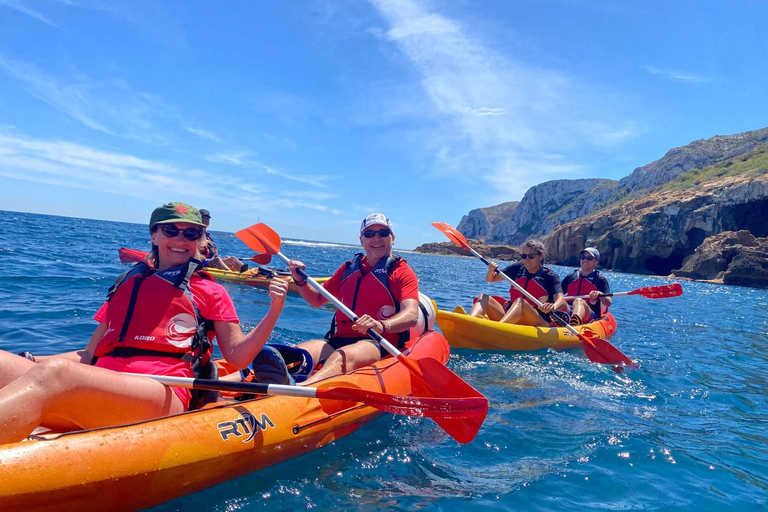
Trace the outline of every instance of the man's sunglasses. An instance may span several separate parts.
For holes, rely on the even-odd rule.
[[[593,256],[582,255],[580,256],[581,260],[585,260],[592,261],[595,259]]]
[[[521,255],[521,259],[523,260],[528,259],[532,259],[537,256],[539,256],[542,254],[539,252],[535,253],[528,254],[522,253]]]
[[[391,230],[387,229],[380,229],[378,230],[367,230],[363,232],[363,236],[366,238],[372,238],[376,236],[376,234],[383,238],[388,237],[392,234]]]
[[[164,235],[170,238],[176,238],[181,232],[184,238],[190,241],[197,241],[203,236],[203,229],[192,227],[181,230],[175,224],[160,224],[160,229]]]

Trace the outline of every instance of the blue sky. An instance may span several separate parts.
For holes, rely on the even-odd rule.
[[[408,249],[427,241],[445,241],[429,223],[439,220],[455,224],[472,209],[520,199],[530,186],[553,179],[595,177],[618,179],[692,140],[768,127],[768,67],[765,63],[768,4],[763,1],[485,1],[358,0],[299,1],[0,0],[0,176],[3,182],[0,209],[145,223],[155,205],[178,199],[211,210],[213,230],[234,231],[261,220],[286,237],[357,244],[359,221],[373,210],[386,213],[394,222],[397,247]]]

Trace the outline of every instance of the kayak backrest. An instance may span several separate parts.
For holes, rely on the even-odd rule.
[[[423,293],[419,292],[419,315],[417,324],[410,328],[409,333],[409,339],[414,340],[424,333],[433,330],[436,317],[436,312],[433,301]]]

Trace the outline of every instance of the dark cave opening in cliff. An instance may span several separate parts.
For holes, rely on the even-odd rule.
[[[744,229],[749,231],[756,237],[764,237],[768,236],[768,200],[755,201],[724,207],[721,212],[722,228],[725,231],[736,231]]]
[[[669,256],[665,258],[659,257],[652,257],[645,260],[644,265],[646,269],[653,274],[664,276],[670,275],[673,271],[681,268],[683,261],[688,254],[681,249],[677,249]]]

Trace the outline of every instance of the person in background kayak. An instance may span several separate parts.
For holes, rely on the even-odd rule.
[[[37,363],[15,354],[0,352],[0,444],[23,439],[40,425],[56,429],[91,428],[130,423],[185,411],[190,407],[191,393],[186,389],[167,387],[152,379],[120,373],[125,372],[193,377],[197,368],[203,366],[211,359],[214,336],[225,359],[237,368],[246,368],[262,350],[283,308],[287,291],[287,282],[273,279],[269,289],[271,306],[260,323],[247,336],[242,333],[233,302],[224,288],[197,271],[201,266],[199,247],[204,225],[199,211],[190,205],[176,202],[163,205],[152,212],[149,226],[152,242],[151,265],[141,262],[121,276],[110,290],[107,301],[94,317],[99,323],[79,362],[66,357],[50,357]]]
[[[233,256],[229,256],[222,258],[215,243],[213,241],[208,229],[211,217],[210,212],[206,209],[199,210],[205,229],[205,241],[201,244],[200,251],[201,255],[205,258],[203,263],[205,267],[210,267],[228,271],[243,272],[248,269],[248,265],[243,263],[237,258]]]
[[[589,295],[588,302],[580,298],[574,299],[571,306],[571,316],[570,321],[571,325],[578,325],[596,320],[602,316],[602,306],[607,310],[612,305],[612,298],[600,294],[611,294],[608,280],[595,269],[599,263],[600,254],[596,248],[588,247],[580,252],[580,269],[573,272],[564,278],[562,284],[566,297]]]
[[[543,265],[546,252],[542,242],[533,239],[525,242],[521,250],[522,262],[515,262],[501,271],[514,280],[523,288],[543,303],[538,309],[513,286],[510,287],[510,300],[501,303],[488,294],[481,294],[473,305],[469,315],[475,317],[487,315],[489,319],[502,322],[534,326],[551,326],[549,313],[567,310],[567,304],[564,298],[560,278],[553,270]],[[489,283],[506,281],[503,276],[497,274],[498,264],[490,261],[486,279]]]
[[[354,323],[341,312],[336,311],[330,330],[324,339],[311,340],[297,345],[309,351],[315,361],[323,361],[323,367],[304,384],[309,384],[330,376],[348,372],[360,367],[374,363],[388,353],[365,334],[369,328],[380,334],[396,347],[402,349],[409,329],[417,323],[419,308],[418,281],[416,275],[403,258],[391,255],[395,237],[390,220],[380,212],[367,215],[361,225],[359,239],[365,254],[357,253],[354,258],[340,266],[330,279],[323,284],[324,288],[359,316],[358,321]],[[320,307],[329,301],[304,281],[295,270],[306,268],[302,261],[293,260],[288,264],[300,294],[311,306]]]

